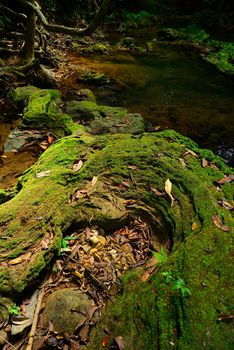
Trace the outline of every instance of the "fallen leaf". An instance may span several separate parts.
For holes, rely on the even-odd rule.
[[[219,204],[225,208],[225,209],[229,210],[233,210],[234,208],[234,206],[229,203],[228,201],[224,200],[218,200],[218,204]]]
[[[168,178],[165,182],[165,192],[167,193],[171,200],[171,206],[173,206],[174,199],[171,193],[172,189],[172,184],[170,180]]]
[[[76,172],[80,170],[83,165],[83,161],[81,160],[79,160],[79,162],[74,164],[73,166],[73,170]]]
[[[128,164],[128,168],[133,170],[137,170],[138,168],[138,166],[134,164]]]
[[[30,259],[32,254],[31,252],[28,253],[23,255],[9,261],[8,264],[12,265],[16,265],[21,263]]]
[[[196,230],[198,227],[197,223],[195,221],[192,225],[192,231]]]
[[[226,232],[230,231],[230,227],[223,225],[223,224],[220,218],[215,214],[212,217],[212,219],[214,223],[216,226],[217,227],[222,230]]]
[[[162,127],[158,125],[159,126],[155,126],[153,127],[154,131],[157,131]]]
[[[54,138],[51,134],[48,134],[47,139],[48,143],[51,144],[53,143],[55,139]]]
[[[36,178],[42,178],[48,176],[50,176],[50,170],[45,170],[47,171],[41,172],[36,174]]]
[[[227,321],[232,322],[234,319],[234,315],[219,315],[218,319],[216,320],[221,321]]]
[[[104,348],[108,346],[110,341],[111,337],[110,335],[106,335],[104,339],[102,341],[102,347],[104,347]]]
[[[116,336],[114,339],[115,342],[118,347],[118,350],[124,350],[125,346],[124,344],[123,337],[121,336]]]
[[[122,181],[121,185],[125,186],[126,187],[130,188],[130,185],[128,181]]]
[[[96,182],[97,184],[98,176],[94,176],[91,182],[91,187],[95,186]]]
[[[49,145],[47,141],[42,141],[40,144],[40,148],[44,150],[46,150],[47,149]]]
[[[160,191],[156,189],[151,187],[151,191],[154,192],[155,195],[161,197],[159,196],[163,196],[165,193]]]
[[[183,155],[183,156],[190,155],[197,157],[197,154],[193,151],[189,149],[186,149],[186,151]]]
[[[208,161],[204,158],[203,157],[201,163],[203,168],[207,167],[208,165]]]
[[[225,177],[217,181],[217,183],[223,185],[221,184],[232,182],[234,179],[234,174],[230,174],[229,176],[225,176]]]
[[[149,278],[150,277],[150,273],[147,271],[145,271],[141,278],[142,283],[143,282],[146,282]]]
[[[179,160],[183,168],[186,168],[186,164],[184,160],[185,159],[179,158]]]

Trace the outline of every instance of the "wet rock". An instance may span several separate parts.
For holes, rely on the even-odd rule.
[[[8,98],[13,104],[17,106],[19,105],[26,104],[31,96],[36,92],[40,91],[40,89],[34,86],[26,86],[22,87],[18,87],[14,89],[11,89],[9,93],[8,94]]]
[[[60,107],[62,103],[60,97],[61,99],[61,93],[57,90],[53,90],[47,89],[41,90],[35,92],[30,96],[27,107],[25,108],[22,119],[19,125],[19,129],[37,129],[51,131],[60,136],[72,133],[74,128],[74,124],[69,116],[63,113]]]
[[[92,304],[92,302],[86,294],[76,289],[71,288],[67,288],[56,291],[47,298],[44,313],[45,318],[47,322],[52,322],[55,332],[66,332],[70,334],[74,333],[77,326],[79,324],[84,320],[86,316],[88,311]]]
[[[96,98],[93,92],[89,89],[82,89],[78,91],[78,95],[80,98],[82,100],[94,102],[96,102]]]
[[[28,144],[36,143],[37,142],[43,140],[46,134],[45,132],[41,132],[36,130],[24,130],[14,129],[9,135],[4,145],[4,151],[6,152],[10,152],[15,150],[19,150],[24,146]]]
[[[139,134],[144,132],[144,120],[142,116],[140,114],[136,113],[135,114],[129,113],[124,117],[120,115],[116,114],[114,114],[111,116],[107,116],[104,118],[97,118],[93,121],[91,122],[87,128],[88,131],[92,134],[100,134],[111,133],[113,134],[118,133]]]
[[[72,117],[74,121],[79,120],[83,120],[87,121],[92,120],[99,116],[99,107],[95,102],[89,101],[72,101],[67,104],[66,112]]]

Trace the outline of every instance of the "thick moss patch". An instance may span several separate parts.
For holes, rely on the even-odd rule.
[[[43,268],[58,251],[63,233],[72,227],[84,227],[88,225],[95,225],[110,230],[125,224],[130,216],[140,216],[151,223],[155,235],[165,242],[169,236],[172,251],[169,259],[148,282],[142,283],[136,274],[125,282],[124,293],[109,310],[108,318],[111,331],[123,336],[129,349],[150,348],[170,349],[172,345],[184,349],[200,349],[204,347],[212,349],[228,349],[231,341],[229,324],[219,320],[220,315],[231,314],[231,256],[233,219],[230,211],[217,202],[221,200],[232,201],[232,183],[217,186],[217,181],[232,171],[220,159],[207,150],[201,150],[190,140],[172,131],[136,136],[125,134],[106,135],[93,137],[81,132],[78,137],[71,136],[61,139],[48,149],[34,166],[28,170],[18,183],[19,193],[11,200],[0,206],[0,224],[1,228],[0,249],[0,292],[9,295],[21,291],[36,279]],[[180,277],[191,292],[191,297],[182,297],[180,290],[172,291],[172,284],[165,284],[165,278],[160,272],[170,272],[173,284]],[[167,195],[157,196],[157,189],[163,193],[165,182],[169,178],[172,183],[172,193],[175,200],[173,207]],[[224,226],[230,228],[225,231],[217,227],[212,219],[212,215],[217,215]],[[79,159],[86,159],[78,172],[72,169]],[[99,342],[95,349],[101,348],[101,340],[97,337],[95,342]],[[208,161],[207,166],[202,167],[202,157]],[[48,248],[41,242],[45,239],[49,240]],[[92,185],[93,176],[97,177],[97,181]],[[137,288],[130,287],[133,280]],[[111,330],[114,323],[115,330]]]

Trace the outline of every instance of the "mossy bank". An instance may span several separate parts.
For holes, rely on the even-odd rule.
[[[96,225],[110,231],[127,223],[130,216],[139,216],[151,224],[153,232],[161,242],[170,241],[171,253],[166,263],[145,283],[141,282],[136,274],[126,276],[123,293],[104,315],[104,325],[107,319],[112,334],[123,336],[127,349],[153,349],[157,348],[166,349],[176,348],[185,349],[229,349],[231,345],[230,324],[218,320],[221,315],[231,314],[231,256],[233,219],[229,210],[219,204],[223,200],[232,203],[232,183],[228,182],[218,186],[216,182],[232,171],[210,151],[200,149],[190,140],[172,131],[137,135],[123,134],[92,136],[82,131],[74,135],[65,137],[53,144],[27,172],[20,178],[17,186],[18,192],[14,198],[0,205],[0,223],[1,231],[0,248],[1,258],[0,265],[0,294],[13,299],[28,286],[34,283],[53,256],[59,252],[61,239],[66,232],[74,228]],[[165,283],[165,276],[160,272],[170,272],[173,281],[181,278],[192,295],[188,297],[182,297],[179,290],[171,291],[171,285]],[[165,181],[169,178],[172,184],[173,206],[168,195],[158,196],[157,191],[164,191]],[[90,347],[97,349],[102,347],[100,332]],[[219,218],[221,223],[219,229],[214,222],[214,215]],[[73,166],[82,160],[83,164],[79,171]]]

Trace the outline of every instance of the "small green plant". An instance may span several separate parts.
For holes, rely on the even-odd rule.
[[[191,292],[189,288],[185,287],[185,283],[183,279],[179,278],[176,280],[174,280],[172,288],[172,290],[180,290],[182,297],[189,296],[191,295]]]
[[[12,315],[18,315],[20,310],[20,307],[15,304],[13,304],[8,310],[9,314]]]
[[[161,248],[160,252],[151,251],[151,252],[156,259],[161,263],[162,263],[166,262],[168,258],[167,253],[165,248]]]
[[[160,273],[164,276],[165,276],[165,280],[166,284],[169,284],[171,282],[172,278],[172,273],[167,271],[165,272]]]
[[[189,288],[185,287],[185,283],[183,279],[181,278],[173,278],[172,272],[166,271],[161,273],[164,277],[165,275],[165,281],[167,285],[173,281],[171,288],[172,291],[179,290],[181,294],[182,297],[190,296],[191,294],[191,292]]]
[[[133,12],[123,11],[123,20],[124,20],[126,25],[128,26],[132,26],[145,25],[149,24],[149,23],[151,16],[149,12],[145,11]]]

